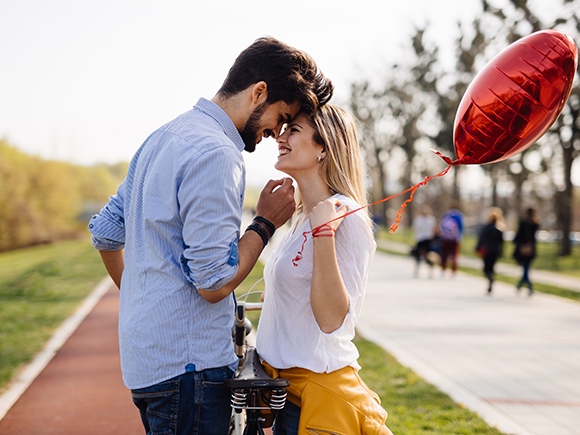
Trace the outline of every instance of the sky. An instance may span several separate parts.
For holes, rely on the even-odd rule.
[[[346,106],[350,83],[356,80],[378,77],[391,64],[401,60],[417,25],[430,24],[427,36],[437,42],[444,62],[452,57],[458,19],[468,24],[479,11],[479,0],[297,0],[289,2],[264,1],[136,0],[0,0],[0,137],[27,153],[47,158],[87,165],[128,161],[151,132],[193,106],[200,97],[213,98],[236,56],[257,38],[266,35],[273,36],[312,55],[323,73],[336,83],[334,103]],[[249,183],[259,185],[279,175],[273,168],[277,152],[274,139],[262,140],[254,154],[245,154]]]

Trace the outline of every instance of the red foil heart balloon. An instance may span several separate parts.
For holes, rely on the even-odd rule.
[[[509,46],[490,61],[474,79],[466,91],[459,105],[454,122],[454,143],[457,161],[452,162],[447,158],[443,159],[451,165],[489,163],[506,159],[522,151],[537,141],[553,124],[561,112],[570,93],[578,62],[578,51],[574,42],[568,35],[554,30],[543,30],[522,38]]]
[[[522,151],[534,143],[546,132],[559,116],[570,94],[578,63],[578,51],[574,42],[568,35],[555,30],[543,30],[522,38],[509,46],[490,61],[472,81],[459,104],[454,123],[454,142],[456,157],[455,162],[434,150],[449,166],[443,171],[400,193],[352,211],[347,215],[374,204],[378,204],[410,191],[410,198],[404,201],[389,232],[395,232],[407,204],[411,202],[417,189],[432,179],[446,174],[452,166],[466,164],[484,164],[506,159]]]

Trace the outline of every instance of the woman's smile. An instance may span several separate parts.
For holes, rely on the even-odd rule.
[[[291,151],[290,149],[285,146],[281,145],[279,147],[279,157],[285,155],[289,154]]]

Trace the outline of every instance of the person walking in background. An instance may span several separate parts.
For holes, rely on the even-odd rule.
[[[418,277],[421,260],[425,261],[429,268],[429,276],[432,277],[433,262],[429,258],[428,253],[434,240],[437,230],[437,223],[436,219],[433,215],[431,209],[428,205],[424,204],[420,207],[418,216],[413,221],[412,225],[416,243],[413,252],[416,262],[414,275]]]
[[[492,207],[488,209],[488,217],[487,222],[480,231],[478,242],[476,246],[476,252],[483,260],[483,271],[489,282],[489,286],[487,292],[489,296],[492,292],[492,287],[494,279],[494,267],[499,257],[501,257],[503,249],[503,234],[505,227],[502,210],[497,207]]]
[[[524,216],[520,221],[516,235],[513,240],[515,247],[513,258],[523,267],[523,275],[517,286],[518,293],[523,285],[527,285],[530,297],[533,293],[533,287],[529,275],[530,266],[532,261],[536,255],[536,233],[539,228],[539,220],[534,208],[528,208]]]
[[[463,237],[464,225],[464,216],[459,210],[457,201],[452,201],[450,208],[442,217],[439,226],[439,230],[438,234],[440,246],[440,250],[442,274],[444,277],[448,259],[451,261],[451,268],[453,275],[456,273],[458,262],[457,258],[461,242]]]
[[[252,152],[263,137],[278,136],[283,126],[300,112],[313,113],[332,97],[333,84],[322,75],[310,56],[273,38],[260,38],[238,56],[217,94],[210,100],[200,98],[195,106],[151,134],[132,159],[125,179],[109,202],[89,223],[93,246],[99,250],[107,270],[120,289],[119,342],[123,378],[140,413],[146,433],[224,435],[228,433],[231,412],[229,391],[224,382],[232,377],[239,363],[232,344],[235,302],[232,293],[252,269],[274,231],[291,217],[295,209],[294,190],[291,179],[270,180],[260,195],[256,209],[258,214],[242,236],[240,230],[246,180],[246,172],[242,151]]]

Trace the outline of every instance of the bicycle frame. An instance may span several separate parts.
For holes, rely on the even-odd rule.
[[[247,335],[251,330],[252,324],[246,316],[247,311],[261,310],[263,303],[254,303],[238,300],[236,308],[236,320],[233,337],[235,351],[240,360],[239,368],[234,378],[226,383],[232,390],[232,418],[229,434],[234,435],[257,435],[264,434],[262,426],[266,419],[261,415],[260,411],[269,411],[273,414],[284,407],[286,396],[285,387],[290,384],[284,379],[272,379],[264,371],[254,346],[248,346]],[[255,294],[251,290],[239,299],[247,298],[250,294]],[[244,425],[244,412],[246,420]]]

